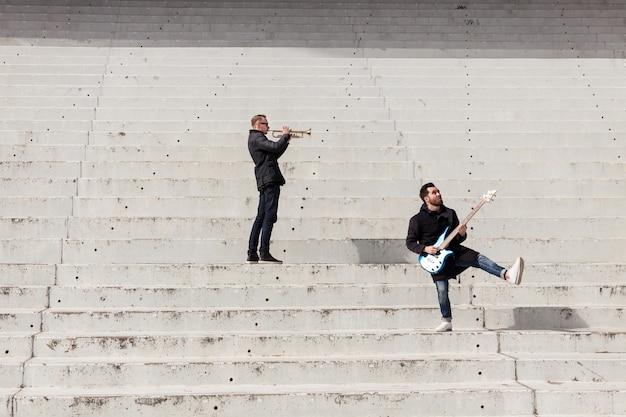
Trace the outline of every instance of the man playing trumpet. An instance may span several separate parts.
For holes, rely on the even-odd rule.
[[[277,215],[280,192],[280,187],[286,183],[279,167],[278,160],[286,150],[289,145],[291,137],[289,126],[283,126],[281,139],[273,142],[266,137],[269,130],[269,125],[265,115],[260,114],[252,117],[251,122],[253,128],[249,131],[248,146],[249,152],[255,164],[255,174],[257,186],[259,193],[259,203],[256,217],[253,224],[250,236],[246,263],[274,263],[279,264],[283,262],[274,258],[270,253],[270,240],[273,226],[277,219]],[[261,238],[258,255],[257,248],[259,244],[259,237]]]

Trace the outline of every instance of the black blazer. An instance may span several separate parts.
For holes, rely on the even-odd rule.
[[[283,135],[278,141],[270,141],[261,131],[255,130],[250,130],[248,141],[248,147],[251,157],[255,164],[255,174],[257,185],[257,190],[262,191],[267,185],[285,185],[285,180],[279,168],[278,160],[286,150],[289,144],[290,134]]]

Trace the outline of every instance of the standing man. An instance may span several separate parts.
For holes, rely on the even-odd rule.
[[[278,160],[286,150],[290,142],[290,130],[288,126],[282,126],[282,137],[277,141],[271,141],[266,136],[269,130],[269,125],[265,115],[259,114],[251,118],[252,128],[249,133],[248,148],[255,165],[255,173],[257,188],[260,194],[257,215],[253,224],[250,236],[246,263],[274,263],[279,264],[283,262],[274,258],[270,253],[270,240],[273,226],[277,219],[277,215],[280,192],[280,187],[286,183],[279,167]],[[261,240],[259,251],[260,255],[256,253],[259,242],[259,236]]]
[[[467,237],[467,228],[465,224],[460,224],[456,212],[444,205],[440,191],[433,183],[425,183],[420,190],[420,197],[423,203],[419,212],[410,219],[406,242],[407,248],[418,255],[437,255],[439,251],[438,247],[433,246],[448,226],[451,232],[458,227],[458,233],[450,243],[447,249],[454,252],[444,264],[442,270],[431,275],[436,287],[440,309],[442,316],[442,323],[434,330],[438,332],[452,331],[452,315],[450,301],[448,295],[448,280],[452,279],[469,267],[479,268],[508,282],[519,285],[522,279],[524,261],[519,256],[512,267],[508,269],[501,267],[485,256],[461,244]]]

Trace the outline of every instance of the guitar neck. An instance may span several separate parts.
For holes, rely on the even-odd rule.
[[[487,201],[483,199],[463,220],[459,225],[466,225],[471,219]],[[443,243],[438,247],[441,249],[445,249],[451,242],[455,238],[458,233],[458,226],[447,236]]]

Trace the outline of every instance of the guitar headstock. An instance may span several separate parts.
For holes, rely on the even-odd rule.
[[[497,190],[493,189],[495,190],[488,190],[488,192],[484,195],[483,196],[483,200],[484,202],[488,202],[492,201],[495,197],[495,195],[497,192]]]

